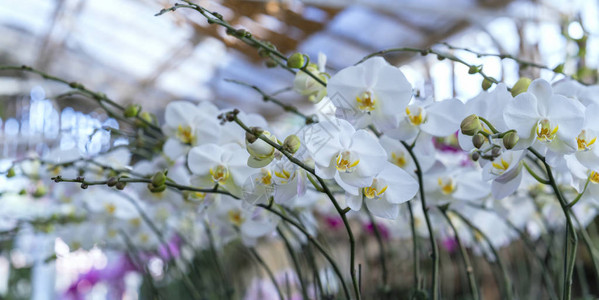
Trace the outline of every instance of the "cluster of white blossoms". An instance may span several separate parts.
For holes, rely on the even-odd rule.
[[[125,236],[141,249],[156,249],[178,236],[194,247],[205,249],[210,231],[219,248],[238,238],[251,247],[264,238],[278,238],[277,226],[284,222],[279,214],[286,215],[301,224],[311,234],[318,233],[318,217],[341,218],[334,210],[338,204],[348,218],[367,223],[366,212],[372,213],[391,238],[409,238],[411,234],[410,214],[417,234],[424,236],[434,234],[439,240],[452,240],[455,235],[441,213],[447,212],[465,245],[490,255],[488,246],[478,233],[486,233],[494,247],[504,246],[517,237],[515,227],[535,237],[554,228],[563,227],[564,219],[549,187],[539,184],[553,179],[570,201],[572,211],[582,227],[595,218],[599,201],[599,95],[590,87],[566,80],[552,84],[540,78],[517,91],[501,83],[470,100],[421,98],[415,96],[411,85],[399,69],[378,56],[328,76],[322,66],[308,65],[327,86],[299,71],[294,82],[295,91],[315,102],[328,101],[335,109],[334,114],[321,116],[321,121],[295,128],[272,126],[260,115],[220,109],[210,102],[195,104],[184,101],[171,102],[166,108],[162,132],[166,138],[160,154],[150,160],[133,160],[128,147],[52,169],[31,163],[26,172],[29,176],[35,171],[38,179],[59,174],[64,178],[82,177],[87,181],[106,179],[117,171],[135,178],[146,178],[146,184],[109,179],[108,186],[80,190],[61,183],[40,196],[45,209],[36,212],[23,208],[22,212],[2,209],[4,220],[35,219],[41,215],[81,217],[78,222],[65,222],[45,231],[48,236],[61,238],[74,249],[100,245],[126,249]],[[74,159],[73,152],[55,151],[48,156],[57,164]],[[33,197],[28,194],[17,196],[22,184],[12,189],[5,183],[5,196],[12,191],[15,197]],[[290,230],[305,243],[307,238],[293,226],[280,227]],[[426,229],[424,220],[427,210],[432,220],[433,233]],[[480,231],[474,233],[460,217],[465,215]],[[15,222],[4,222],[4,227],[17,226]],[[541,162],[545,162],[552,168],[549,174]],[[44,181],[34,181],[35,186],[42,186]]]

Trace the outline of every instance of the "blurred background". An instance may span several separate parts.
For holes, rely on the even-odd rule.
[[[183,9],[160,16],[153,16],[162,9],[173,5],[175,1],[133,0],[0,0],[0,65],[28,65],[65,79],[80,82],[92,90],[101,91],[122,104],[138,103],[161,118],[165,105],[173,100],[212,101],[221,108],[236,107],[265,116],[268,120],[284,122],[279,108],[263,102],[261,96],[250,89],[223,80],[234,79],[258,86],[268,93],[280,91],[279,98],[307,112],[313,109],[311,103],[291,90],[293,75],[282,69],[268,69],[255,50],[226,35],[224,29],[209,24],[195,12]],[[599,58],[599,0],[535,0],[367,0],[229,1],[198,1],[202,6],[220,13],[235,27],[247,29],[260,39],[271,41],[283,54],[307,53],[315,63],[319,53],[326,54],[329,74],[353,64],[368,54],[391,47],[436,48],[449,52],[473,64],[483,64],[486,74],[512,86],[521,76],[562,79],[550,70],[562,64],[565,72],[587,83],[596,83]],[[93,129],[106,124],[118,125],[90,102],[71,97],[51,98],[64,91],[65,87],[17,72],[1,72],[0,77],[0,155],[5,163],[28,151],[45,152],[56,143],[74,143],[93,154],[95,150],[86,142]],[[449,61],[412,53],[386,55],[389,62],[400,67],[414,87],[423,95],[441,99],[457,97],[465,101],[481,92],[482,77],[468,74],[468,67]],[[41,267],[27,272],[38,280],[21,287],[13,278],[28,260],[22,253],[2,253],[0,260],[0,296],[19,288],[31,292],[31,286],[39,286],[39,290],[64,289],[78,276],[93,267],[105,266],[107,258],[101,251],[70,253],[57,241],[56,251],[65,254],[50,268],[57,268],[54,280],[39,279],[54,273]],[[528,67],[512,60],[478,56],[469,52],[449,49],[442,42],[484,53],[503,53],[546,66],[549,70]],[[129,299],[137,299],[136,288],[140,278],[131,278]],[[52,299],[45,293],[33,293],[35,299]],[[37,86],[42,86],[46,96],[40,96]],[[39,246],[32,241],[28,247],[34,249]],[[8,212],[0,211],[0,219]]]

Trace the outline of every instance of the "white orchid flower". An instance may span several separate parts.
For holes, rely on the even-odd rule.
[[[391,163],[387,163],[387,166],[372,180],[372,184],[368,187],[360,189],[359,194],[355,195],[347,194],[347,200],[348,206],[353,210],[357,211],[361,210],[363,199],[368,209],[376,216],[388,219],[394,219],[398,217],[399,213],[399,204],[403,203],[412,199],[418,191],[418,183],[412,176],[397,166]]]
[[[348,194],[359,195],[359,189],[370,186],[375,175],[379,173],[387,165],[387,155],[375,136],[364,130],[356,131],[352,125],[344,120],[338,119],[333,122],[321,122],[311,126],[304,132],[305,136],[306,146],[315,161],[315,170],[317,175],[325,179],[334,179]]]
[[[523,149],[538,142],[553,154],[561,155],[575,152],[578,147],[575,139],[581,132],[584,120],[584,115],[581,104],[577,101],[553,93],[551,87],[547,81],[540,79],[536,79],[530,85],[527,92],[520,94],[505,106],[504,119],[508,128],[517,130],[520,140],[515,149]]]
[[[385,130],[393,127],[397,116],[403,113],[412,96],[412,87],[400,69],[387,63],[385,59],[380,57],[374,57],[358,65],[345,68],[333,76],[330,80],[327,87],[328,95],[332,102],[337,108],[337,116],[349,121],[358,128],[363,128],[372,124],[380,130]]]
[[[188,167],[195,176],[192,179],[192,183],[197,186],[203,188],[212,188],[217,184],[239,198],[242,194],[241,187],[247,178],[253,171],[247,164],[248,155],[247,151],[236,144],[227,144],[222,146],[214,144],[205,144],[193,148],[189,151],[188,158]]]

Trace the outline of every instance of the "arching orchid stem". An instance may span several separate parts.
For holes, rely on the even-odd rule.
[[[412,205],[410,200],[407,203],[410,219],[410,224],[412,237],[413,249],[413,268],[414,282],[414,286],[416,290],[420,289],[420,277],[421,279],[420,270],[420,263],[419,242],[419,238],[416,232],[416,228],[414,215]]]
[[[498,213],[497,211],[488,208],[481,205],[477,205],[473,203],[467,203],[468,206],[495,214],[495,215],[503,220],[511,229],[515,231],[524,242],[524,244],[527,249],[535,258],[538,264],[541,269],[542,276],[549,295],[550,299],[555,300],[559,299],[555,291],[555,286],[552,279],[550,275],[550,271],[546,265],[545,259],[538,254],[534,242],[529,238],[525,232],[517,227],[512,221]]]
[[[274,274],[271,269],[262,258],[259,254],[254,248],[251,247],[247,249],[249,250],[249,251],[256,260],[263,268],[266,272],[269,278],[273,284],[276,290],[280,300],[284,300],[285,299],[283,295],[279,285],[276,280]]]
[[[550,186],[551,186],[558,200],[566,218],[566,246],[564,250],[564,275],[563,292],[562,299],[569,300],[572,298],[572,281],[574,268],[576,259],[576,255],[578,240],[577,234],[572,222],[569,209],[568,204],[557,184],[551,170],[551,168],[547,163],[545,158],[541,154],[531,147],[527,149],[542,162],[545,167]]]
[[[221,15],[215,12],[212,12],[199,5],[187,0],[182,0],[185,4],[176,3],[172,7],[163,9],[154,16],[159,16],[168,12],[173,12],[179,8],[186,8],[194,10],[200,13],[206,19],[209,24],[215,24],[220,26],[226,28],[228,34],[236,38],[242,42],[248,45],[266,53],[280,66],[294,73],[296,73],[285,65],[282,61],[286,62],[288,58],[284,55],[273,46],[268,44],[264,41],[257,39],[250,33],[242,29],[237,29],[229,23],[225,21]],[[311,72],[305,67],[298,69],[311,77],[317,82],[323,86],[327,84],[317,76]]]
[[[576,215],[577,214],[572,214],[572,216],[576,222],[578,226],[583,240],[586,246],[592,261],[595,270],[596,278],[596,283],[599,287],[599,254],[591,238],[581,222]]]
[[[286,248],[297,275],[300,285],[300,291],[302,295],[303,299],[309,299],[306,285],[302,269],[297,256],[289,240],[282,231],[280,227],[276,228],[278,234],[284,242]]]
[[[206,193],[214,193],[226,195],[234,198],[239,199],[238,197],[232,194],[227,191],[222,190],[208,189],[198,188],[190,186],[182,185],[167,181],[165,184],[166,186],[177,190],[184,191],[190,191]],[[110,180],[86,181],[83,177],[79,177],[74,179],[70,179],[64,178],[60,176],[57,176],[50,179],[58,183],[61,182],[69,182],[80,183],[84,186],[101,185],[106,185]],[[120,177],[117,182],[132,183],[150,183],[153,181],[148,178],[132,178]]]
[[[354,65],[360,64],[370,58],[377,56],[382,56],[390,53],[401,52],[409,52],[418,53],[424,55],[433,54],[440,58],[447,59],[461,64],[465,66],[479,74],[486,80],[492,83],[497,84],[500,82],[496,79],[487,75],[482,70],[481,66],[477,65],[471,64],[451,54],[445,53],[431,48],[425,49],[414,48],[406,47],[400,48],[393,48],[387,49],[372,53],[366,56]]]
[[[540,176],[534,172],[526,162],[522,162],[523,165],[530,175],[536,180],[540,183],[547,185],[549,184],[549,181],[540,177]]]
[[[382,288],[384,295],[388,296],[390,289],[388,285],[387,265],[385,256],[385,252],[384,242],[380,231],[376,222],[375,218],[366,205],[364,205],[365,210],[369,218],[369,220],[372,226],[374,235],[379,247],[379,262],[381,266],[381,276],[383,284]]]
[[[472,295],[472,299],[476,300],[480,298],[480,295],[478,291],[477,284],[475,277],[474,270],[470,261],[469,256],[459,236],[458,230],[456,228],[451,219],[447,213],[447,209],[445,208],[440,209],[442,214],[454,232],[454,236],[458,245],[468,280],[469,287]]]
[[[248,87],[254,90],[260,94],[265,102],[271,102],[281,107],[284,111],[292,113],[298,116],[302,117],[307,125],[319,122],[318,119],[314,114],[309,116],[302,113],[298,110],[295,106],[283,103],[282,101],[268,94],[258,87],[244,82],[232,79],[225,79],[225,81]]]
[[[491,122],[490,122],[484,118],[480,116],[478,116],[479,120],[486,124],[493,133],[496,134],[500,132],[493,126]]]
[[[585,193],[590,182],[590,177],[588,177],[582,192],[577,195],[575,199],[568,203],[567,206],[569,209],[573,207],[581,198],[584,193]]]
[[[498,265],[503,277],[503,291],[505,299],[509,300],[513,299],[512,285],[511,280],[504,263],[495,247],[487,235],[465,217],[458,212],[454,210],[449,210],[457,216],[465,223],[475,232],[479,234],[485,241],[488,245],[490,249],[497,261],[497,265]]]
[[[355,262],[355,239],[352,230],[345,213],[323,179],[316,174],[315,170],[302,162],[287,151],[280,145],[274,142],[262,134],[261,133],[258,137],[280,152],[285,156],[293,163],[305,170],[313,176],[314,176],[321,187],[334,206],[338,214],[341,218],[349,238],[350,250],[350,272],[356,298],[357,299],[361,299],[360,291],[358,286]],[[252,130],[248,127],[240,120],[238,118],[234,110],[233,112],[226,113],[225,119],[233,121],[241,127],[247,132],[253,134]]]
[[[416,168],[416,173],[418,180],[419,186],[419,190],[420,198],[422,202],[422,208],[426,223],[429,234],[429,240],[431,244],[432,251],[431,254],[431,259],[433,260],[432,285],[432,299],[435,300],[439,299],[439,252],[437,243],[435,238],[429,213],[429,208],[427,205],[425,195],[423,179],[423,174],[418,160],[414,152],[412,147],[402,140],[401,142],[407,150],[415,164]]]
[[[321,253],[329,263],[333,269],[340,281],[347,299],[351,299],[349,291],[341,273],[339,268],[329,253],[325,249],[322,244],[315,239],[305,228],[289,217],[273,208],[263,204],[258,204],[257,206],[261,207],[278,216],[282,219],[288,224],[296,228],[302,232],[306,237]]]
[[[0,66],[0,71],[8,70],[17,71],[27,72],[32,73],[39,75],[44,79],[56,82],[61,83],[81,92],[95,100],[100,104],[104,102],[124,112],[125,108],[106,96],[105,94],[99,92],[95,92],[87,88],[83,84],[76,82],[71,82],[66,80],[46,73],[26,65],[21,66]],[[157,132],[161,134],[161,129],[157,126],[138,116],[135,118],[140,121]]]

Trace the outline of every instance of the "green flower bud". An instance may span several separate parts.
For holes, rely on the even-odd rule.
[[[129,104],[131,105],[127,106],[124,112],[124,116],[128,118],[135,117],[138,115],[141,110],[141,106],[137,104]]]
[[[11,167],[8,171],[6,176],[7,178],[11,178],[15,176],[16,176],[16,174],[15,169]]]
[[[558,73],[563,73],[564,67],[564,63],[560,64],[553,69],[553,72]]]
[[[461,122],[460,128],[463,134],[465,135],[472,136],[479,132],[482,128],[479,118],[476,114],[472,114],[468,116]]]
[[[28,192],[24,189],[21,189],[18,194],[21,195],[26,195],[27,193]]]
[[[162,192],[166,189],[166,185],[156,186],[154,184],[150,183],[147,186],[150,191],[150,192],[154,193],[158,193]]]
[[[486,137],[483,135],[479,133],[473,136],[472,141],[472,142],[475,147],[480,149],[483,145],[486,140]]]
[[[107,181],[107,186],[111,187],[115,186],[118,182],[116,178],[117,177],[110,177]]]
[[[289,57],[287,61],[287,66],[290,68],[294,68],[298,69],[303,67],[305,63],[305,59],[304,54],[300,53],[295,53]]]
[[[123,190],[126,186],[126,182],[122,182],[120,181],[116,183],[115,187],[119,190]]]
[[[265,66],[268,68],[274,68],[278,66],[277,62],[272,59],[267,59],[265,63]]]
[[[38,186],[32,195],[35,198],[39,198],[44,196],[45,194],[46,196],[47,191],[46,187],[42,185],[41,185],[39,186]]]
[[[518,143],[519,139],[519,137],[515,131],[510,131],[503,136],[503,143],[505,148],[508,149],[508,150],[513,148]]]
[[[143,112],[138,116],[141,116],[139,117],[149,123],[153,123],[153,122],[155,119],[154,115],[148,112]]]
[[[471,156],[472,160],[474,161],[478,161],[480,159],[480,155],[479,152],[473,152]]]
[[[300,148],[301,144],[301,142],[298,136],[294,135],[289,135],[291,136],[286,137],[283,144],[283,148],[287,151],[293,154]]]
[[[517,95],[527,91],[529,84],[530,86],[531,80],[531,79],[526,77],[522,77],[515,83],[511,90],[511,93],[513,97],[517,96]]]
[[[468,73],[471,74],[475,74],[481,71],[482,70],[482,66],[475,66],[473,65],[469,67]]]
[[[482,88],[485,92],[486,91],[492,86],[493,82],[485,78],[482,82]]]
[[[166,180],[166,176],[164,172],[160,171],[158,171],[152,176],[151,180],[151,184],[157,187],[165,185]]]

